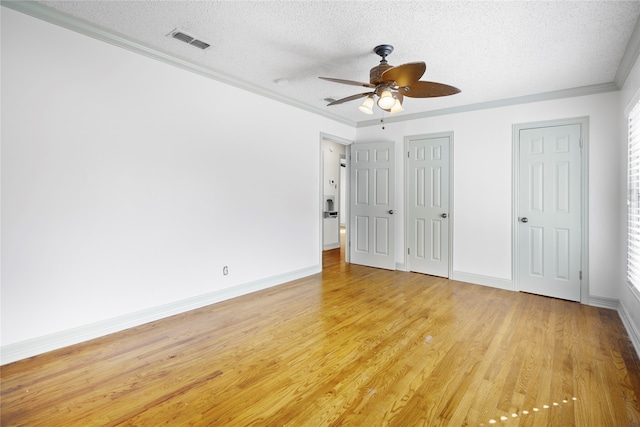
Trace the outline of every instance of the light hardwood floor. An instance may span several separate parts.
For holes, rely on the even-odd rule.
[[[314,276],[1,367],[1,426],[249,426],[493,426],[640,426],[640,362],[615,311],[528,294],[511,292],[410,273],[388,271],[341,263],[340,249],[326,252],[323,272]]]

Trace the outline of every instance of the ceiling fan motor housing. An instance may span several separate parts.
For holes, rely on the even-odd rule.
[[[377,85],[384,82],[381,78],[382,74],[387,70],[391,68],[393,68],[393,66],[386,63],[385,63],[372,68],[370,71],[370,83],[376,85]]]
[[[394,67],[387,63],[386,58],[388,55],[392,53],[394,49],[392,45],[385,44],[374,47],[374,52],[382,58],[378,66],[374,67],[370,70],[370,83],[376,85],[383,83],[383,80],[381,79],[382,73],[388,69]]]

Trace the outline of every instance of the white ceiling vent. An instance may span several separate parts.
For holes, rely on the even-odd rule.
[[[188,34],[180,30],[176,29],[168,34],[175,39],[179,40],[196,47],[200,49],[205,50],[210,47],[210,44],[204,41],[198,39],[194,36]]]

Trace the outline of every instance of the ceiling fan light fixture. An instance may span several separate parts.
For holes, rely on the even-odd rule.
[[[393,106],[395,102],[395,98],[394,98],[389,90],[385,89],[386,90],[383,90],[377,103],[380,108],[384,110],[388,110]]]
[[[372,115],[373,113],[373,98],[370,96],[368,96],[359,107],[359,110],[366,114]]]
[[[390,114],[394,114],[397,113],[404,111],[404,110],[399,99],[395,98],[395,101],[393,105],[390,110]]]
[[[364,114],[373,115],[373,105],[375,100],[381,110],[394,114],[404,111],[402,105],[404,97],[417,98],[429,98],[447,96],[459,93],[459,89],[445,84],[420,80],[426,70],[426,62],[411,62],[396,66],[389,65],[386,58],[394,49],[392,45],[379,45],[374,48],[374,52],[381,57],[380,64],[370,69],[368,83],[338,78],[320,77],[318,78],[332,82],[368,88],[373,91],[348,96],[337,100],[324,99],[330,103],[326,106],[335,105],[367,97],[359,108]]]

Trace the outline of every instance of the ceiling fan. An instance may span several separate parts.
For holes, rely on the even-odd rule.
[[[366,114],[373,114],[374,96],[378,97],[377,105],[382,109],[392,114],[403,111],[402,104],[405,96],[415,98],[439,97],[451,95],[461,92],[458,88],[444,84],[419,80],[426,71],[426,64],[422,62],[412,62],[397,66],[389,65],[385,58],[395,50],[392,45],[383,44],[375,47],[373,51],[382,58],[380,64],[370,69],[370,82],[366,83],[327,77],[318,77],[321,79],[338,83],[365,87],[373,90],[332,101],[328,106],[340,104],[361,98],[367,97],[359,109]]]

